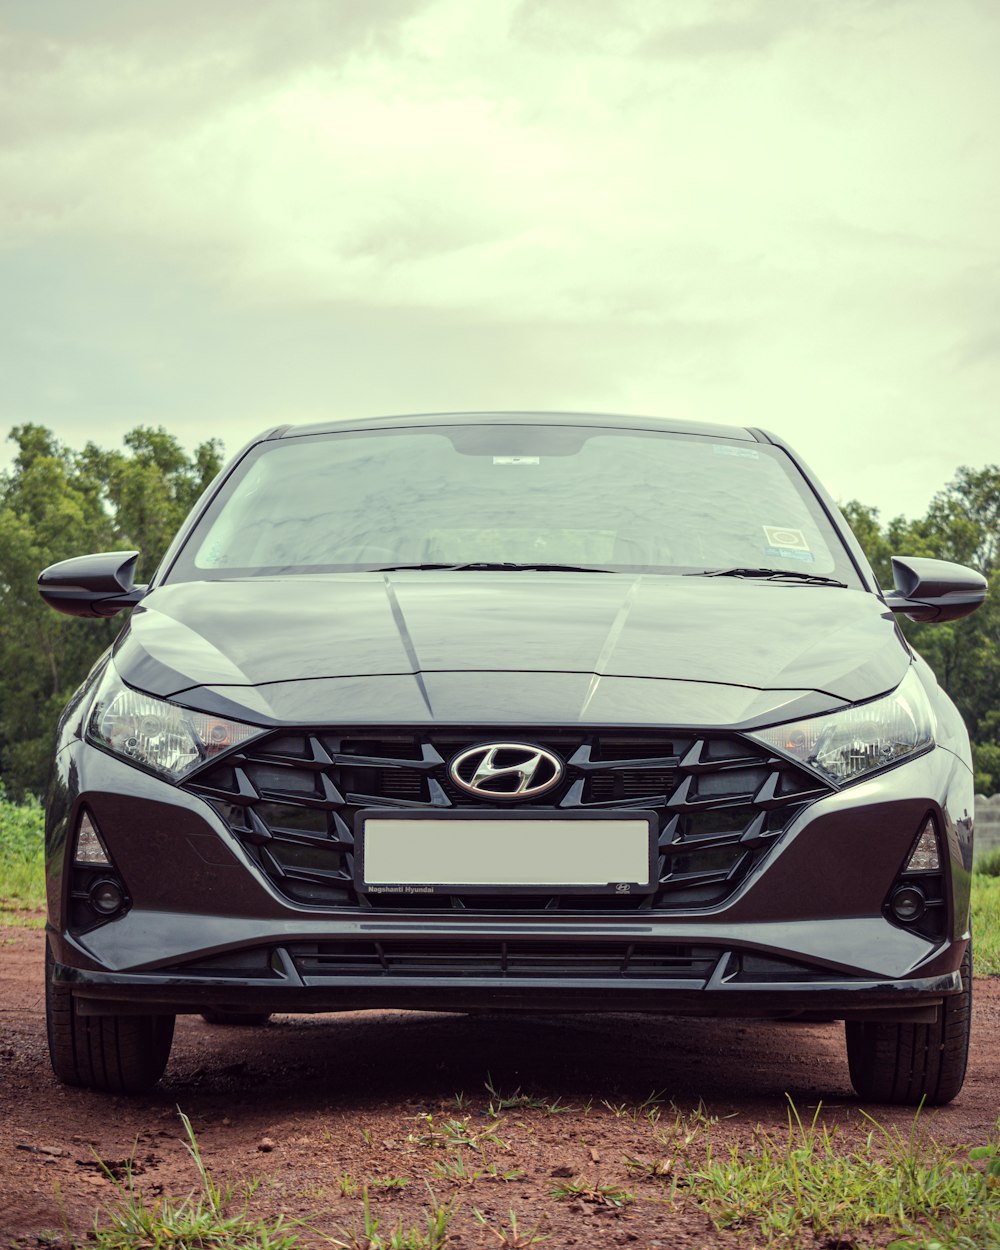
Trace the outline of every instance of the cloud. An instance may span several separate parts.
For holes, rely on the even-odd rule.
[[[816,6],[797,0],[620,0],[364,0],[205,0],[152,4],[7,0],[0,21],[0,283],[11,306],[5,363],[11,416],[132,411],[146,420],[204,420],[204,412],[287,408],[318,416],[333,392],[357,410],[538,402],[657,411],[778,426],[800,421],[821,452],[850,435],[890,463],[902,419],[940,450],[940,412],[966,411],[979,421],[994,372],[996,309],[986,292],[998,258],[993,207],[1000,189],[993,118],[1000,115],[1000,24],[995,4],[859,0]]]
[[[886,12],[860,0],[836,8],[847,35],[780,51],[788,32],[823,33],[820,9],[784,1],[696,4],[667,26],[662,5],[630,3],[600,13],[579,2],[470,6],[459,1],[296,4],[292,23],[286,6],[170,5],[97,4],[85,20],[74,5],[45,8],[47,26],[8,34],[8,95],[0,114],[11,119],[0,174],[15,191],[0,208],[7,243],[40,234],[125,240],[186,262],[241,300],[284,303],[337,299],[479,310],[488,316],[662,318],[754,315],[785,298],[796,271],[838,285],[829,260],[838,224],[986,238],[991,215],[966,201],[967,178],[949,188],[929,181],[927,165],[939,151],[954,164],[955,122],[970,126],[967,106],[936,88],[916,97],[906,91],[922,68],[948,69],[929,33],[896,28],[902,67],[884,64]],[[593,53],[536,47],[529,36],[546,22],[594,34]],[[896,87],[888,101],[856,90],[875,71]],[[775,51],[767,70],[746,53],[753,43]],[[704,64],[705,55],[726,48],[723,66]],[[675,49],[666,60],[652,53],[663,38]],[[615,51],[625,35],[644,55]],[[889,266],[902,277],[908,262],[898,254]],[[854,69],[839,58],[846,37]]]
[[[171,0],[170,4],[137,5],[128,0],[52,0],[43,6],[11,0],[0,15],[0,138],[31,144],[133,132],[144,129],[147,135],[196,129],[206,115],[233,107],[238,101],[310,70],[342,67],[354,57],[392,57],[396,52],[399,27],[425,7],[430,0],[295,0],[293,21],[284,0],[211,0]]]
[[[865,27],[876,29],[898,4],[906,5],[912,14],[915,7],[933,4],[935,0],[840,0],[835,4],[811,4],[796,0],[688,0],[682,5],[667,5],[654,0],[620,0],[612,6],[598,0],[520,0],[512,16],[512,29],[518,38],[553,52],[570,49],[576,55],[587,53],[646,56],[688,62],[731,56],[752,56],[770,51],[787,40]]]

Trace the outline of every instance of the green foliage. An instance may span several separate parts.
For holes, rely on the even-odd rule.
[[[705,1160],[686,1173],[686,1191],[705,1209],[717,1229],[759,1228],[769,1244],[801,1244],[804,1233],[828,1244],[858,1244],[860,1234],[890,1231],[904,1234],[905,1240],[893,1245],[915,1249],[937,1243],[945,1250],[997,1247],[1000,1228],[996,1220],[995,1179],[980,1161],[997,1149],[1000,1138],[994,1138],[971,1154],[936,1142],[923,1126],[919,1111],[908,1134],[885,1128],[868,1116],[871,1129],[862,1146],[845,1150],[836,1139],[836,1130],[819,1123],[820,1107],[810,1122],[804,1123],[792,1104],[786,1135],[758,1131],[751,1146],[737,1144],[718,1154],[709,1149]]]
[[[973,944],[974,970],[976,976],[1000,976],[1000,875],[994,876],[984,874],[979,866],[972,877],[972,908],[974,940]]]
[[[18,448],[12,468],[0,475],[0,777],[13,795],[41,794],[45,788],[56,721],[65,703],[99,654],[111,643],[119,627],[112,621],[74,619],[48,609],[37,594],[37,576],[43,568],[59,560],[100,551],[139,547],[146,575],[154,569],[172,535],[203,488],[218,470],[220,447],[213,439],[201,445],[190,459],[166,431],[138,427],[124,438],[128,454],[103,451],[90,443],[80,454],[63,447],[45,427],[28,424],[13,428],[10,436]]]
[[[986,604],[968,618],[944,624],[917,623],[898,617],[905,635],[933,669],[963,715],[974,743],[977,792],[1000,793],[1000,585],[996,584],[1000,566],[1000,466],[990,464],[981,469],[959,468],[954,479],[935,496],[925,517],[911,522],[900,516],[882,526],[878,511],[852,500],[843,510],[884,588],[893,586],[890,558],[893,554],[938,558],[974,567],[991,580]]]
[[[975,778],[975,790],[977,794],[993,795],[1000,793],[1000,744],[994,741],[973,744],[973,763]],[[996,734],[995,717],[987,716],[985,729],[989,732]]]
[[[984,856],[975,864],[974,869],[977,874],[981,874],[988,877],[1000,877],[1000,847],[998,847]]]
[[[142,554],[136,575],[140,581],[152,574],[174,534],[202,492],[218,471],[220,445],[215,439],[201,444],[189,460],[175,439],[162,428],[139,427],[126,434],[123,441],[130,454],[103,450],[89,442],[78,459],[91,479],[102,484],[105,499],[114,516],[116,528],[124,545],[138,548]]]
[[[23,804],[15,804],[8,800],[0,783],[0,920],[9,923],[19,912],[39,910],[44,904],[44,815],[39,803],[33,796]]]
[[[32,796],[19,805],[7,799],[2,783],[0,783],[0,858],[11,862],[15,860],[40,861],[43,855],[44,813],[37,799]]]

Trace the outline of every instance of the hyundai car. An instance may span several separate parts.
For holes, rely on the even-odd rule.
[[[124,628],[72,698],[60,722],[47,815],[47,1018],[52,1067],[61,1081],[119,1093],[146,1089],[166,1070],[176,1014],[200,1014],[217,1023],[265,1022],[270,1014],[393,1008],[448,1011],[645,1012],[669,1045],[669,1019],[691,1015],[845,1021],[848,1072],[859,1096],[883,1102],[946,1103],[964,1081],[971,1014],[970,878],[974,815],[969,739],[957,710],[900,629],[898,618],[955,621],[983,602],[985,579],[961,566],[899,554],[891,587],[881,586],[836,504],[785,441],[759,429],[626,416],[510,412],[395,416],[272,428],[229,461],[187,518],[147,584],[135,584],[136,550],[81,555],[44,570],[38,588],[52,608],[84,617],[129,612]]]

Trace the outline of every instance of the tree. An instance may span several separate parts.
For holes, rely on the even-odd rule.
[[[884,585],[891,585],[890,555],[895,554],[944,559],[976,568],[991,580],[987,600],[975,614],[962,620],[939,625],[901,620],[903,630],[916,649],[927,659],[964,717],[973,740],[977,769],[977,787],[1000,791],[1000,589],[994,582],[1000,567],[1000,466],[990,465],[981,469],[959,468],[954,479],[934,497],[925,517],[911,522],[898,516],[884,528],[878,524],[878,512],[852,500],[844,511]]]
[[[853,500],[843,506],[842,510],[850,526],[866,554],[881,585],[885,588],[892,587],[891,555],[895,553],[890,541],[888,534],[884,532],[879,520],[879,510]]]
[[[26,423],[10,432],[18,450],[12,468],[0,476],[0,779],[14,796],[44,791],[56,722],[63,705],[104,648],[112,641],[122,621],[81,620],[57,614],[43,604],[35,589],[39,571],[51,563],[77,555],[135,545],[141,548],[147,574],[154,569],[173,533],[204,486],[218,471],[220,446],[213,440],[202,444],[190,459],[166,431],[138,428],[125,437],[127,453],[103,451],[90,443],[81,454],[61,446],[46,428]]]
[[[141,554],[137,574],[140,578],[152,575],[172,537],[202,492],[219,470],[221,445],[216,439],[200,444],[190,460],[177,441],[162,428],[138,427],[125,436],[123,441],[130,455],[117,451],[104,451],[92,443],[87,444],[79,460],[92,480],[101,484],[106,502],[114,515],[116,528],[124,545],[138,548]]]

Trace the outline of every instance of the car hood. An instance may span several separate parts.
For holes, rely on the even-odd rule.
[[[552,711],[541,720],[623,719],[607,692],[628,687],[627,704],[641,703],[642,683],[667,682],[695,723],[733,723],[799,702],[818,711],[884,693],[900,682],[910,658],[889,610],[871,593],[831,587],[717,578],[528,572],[453,571],[350,574],[183,583],[154,589],[139,605],[115,646],[116,666],[127,683],[152,694],[226,713],[220,701],[259,722],[343,719],[345,702],[362,710],[372,702],[374,678],[394,679],[380,684],[376,719],[539,720],[537,701]],[[662,722],[664,689],[650,693]]]

